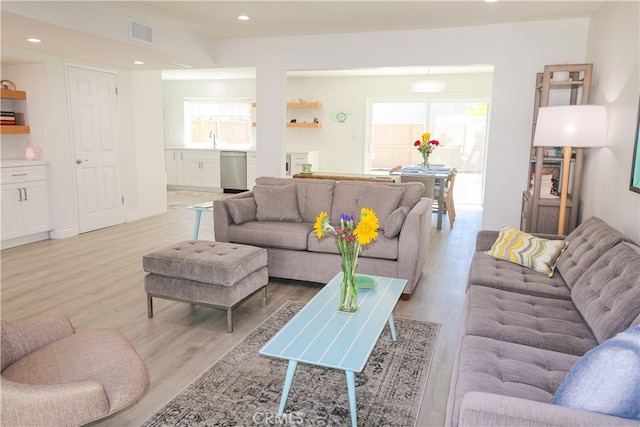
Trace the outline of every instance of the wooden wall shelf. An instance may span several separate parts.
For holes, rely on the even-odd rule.
[[[296,103],[288,103],[286,104],[287,108],[322,108],[322,103],[318,102],[298,102]]]
[[[0,126],[0,134],[29,134],[30,132],[30,127],[28,126],[10,125],[4,125]]]
[[[7,89],[1,89],[0,92],[0,98],[5,99],[17,99],[26,100],[26,92],[24,91],[13,90]]]
[[[323,124],[319,123],[288,123],[287,122],[286,127],[291,128],[321,128]]]

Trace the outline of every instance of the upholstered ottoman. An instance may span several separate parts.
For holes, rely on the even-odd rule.
[[[148,316],[153,317],[152,297],[156,297],[227,309],[227,332],[233,332],[232,310],[248,297],[258,290],[262,288],[262,306],[266,305],[266,287],[268,283],[267,260],[267,253],[265,249],[246,245],[200,240],[192,240],[177,243],[151,252],[143,256],[143,269],[150,274],[145,275],[145,289],[147,296]]]

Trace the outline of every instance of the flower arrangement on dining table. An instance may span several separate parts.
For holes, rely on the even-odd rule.
[[[422,167],[424,169],[429,169],[429,156],[433,150],[440,145],[439,140],[430,140],[431,135],[428,131],[422,134],[421,140],[416,140],[413,145],[419,150],[423,158]]]
[[[378,237],[379,220],[375,212],[367,207],[361,209],[359,221],[352,215],[340,214],[340,225],[332,226],[326,212],[320,212],[314,224],[315,235],[320,239],[329,235],[334,236],[342,258],[343,279],[341,288],[339,310],[348,313],[354,313],[357,309],[357,286],[355,278],[358,257],[362,247],[373,242]]]

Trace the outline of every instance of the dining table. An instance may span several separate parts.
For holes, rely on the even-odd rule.
[[[450,167],[442,166],[432,166],[428,169],[424,169],[419,165],[412,165],[406,166],[390,174],[390,176],[399,175],[401,181],[403,176],[419,177],[424,176],[434,177],[436,186],[435,187],[437,192],[436,196],[438,201],[437,212],[437,228],[438,230],[442,229],[442,220],[444,212],[444,199],[445,193],[444,189],[447,184],[447,178],[451,169]]]

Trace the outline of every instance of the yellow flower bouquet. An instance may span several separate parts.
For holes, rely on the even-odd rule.
[[[353,215],[340,214],[340,225],[334,227],[330,223],[327,213],[322,211],[315,220],[314,229],[318,240],[331,234],[335,237],[342,259],[343,277],[340,300],[339,310],[348,313],[354,313],[357,309],[357,288],[355,277],[358,257],[362,246],[369,244],[378,237],[379,220],[374,211],[368,208],[361,208],[359,222],[356,221]]]

